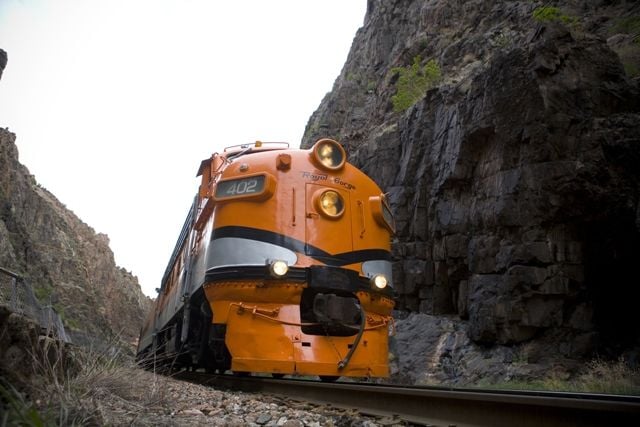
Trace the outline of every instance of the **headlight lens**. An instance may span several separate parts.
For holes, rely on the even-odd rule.
[[[378,274],[371,278],[371,283],[374,288],[381,290],[387,287],[388,283],[388,279],[383,275],[382,274]]]
[[[323,167],[332,170],[336,170],[340,168],[345,164],[346,154],[340,143],[330,139],[321,139],[314,145],[313,150],[314,155],[318,163]]]
[[[326,190],[320,197],[319,202],[321,210],[327,215],[331,217],[337,217],[341,215],[344,211],[344,202],[341,195],[337,192],[332,190]]]
[[[281,260],[276,260],[271,263],[269,269],[272,276],[276,278],[280,278],[284,276],[288,271],[288,266],[286,262]]]

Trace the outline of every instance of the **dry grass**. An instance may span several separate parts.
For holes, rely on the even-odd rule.
[[[113,345],[108,352],[100,352],[89,349],[65,346],[53,340],[44,339],[31,353],[34,373],[27,385],[19,392],[9,384],[0,384],[0,397],[4,400],[6,409],[0,420],[0,427],[16,426],[116,425],[126,421],[135,420],[138,414],[145,413],[147,408],[165,405],[165,398],[162,383],[166,379],[138,369],[130,358],[126,357]]]
[[[497,384],[481,385],[486,388],[525,390],[563,391],[574,392],[629,395],[640,395],[640,369],[632,367],[622,358],[615,361],[605,361],[601,359],[595,359],[587,363],[583,372],[572,379],[567,379],[552,373],[546,378],[534,381],[513,381]]]
[[[621,358],[614,362],[608,362],[598,359],[596,359],[588,363],[586,372],[579,377],[577,383],[581,389],[576,391],[582,391],[596,393],[640,395],[640,369],[630,367],[624,359]]]

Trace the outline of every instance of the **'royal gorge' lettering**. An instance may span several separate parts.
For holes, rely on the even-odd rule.
[[[344,181],[339,177],[331,177],[330,180],[328,175],[323,173],[318,173],[303,171],[302,174],[302,178],[313,182],[328,181],[341,186],[348,190],[354,190],[356,189],[355,185]]]
[[[327,174],[313,173],[305,171],[302,172],[302,178],[310,180],[314,182],[321,181],[325,181],[329,178]]]

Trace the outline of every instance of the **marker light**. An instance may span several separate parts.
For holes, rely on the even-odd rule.
[[[317,162],[323,167],[327,169],[334,170],[340,169],[344,165],[346,158],[346,154],[342,146],[337,142],[331,139],[321,139],[313,146],[313,153]]]
[[[288,271],[288,266],[286,262],[281,260],[276,260],[271,263],[269,269],[272,276],[276,278],[280,278],[284,276]]]
[[[340,216],[344,211],[344,202],[342,198],[338,192],[331,190],[327,190],[320,195],[319,203],[321,210],[327,215],[333,218]]]
[[[387,279],[384,275],[380,274],[378,274],[371,278],[371,283],[373,287],[381,290],[385,288],[388,284],[388,280]]]

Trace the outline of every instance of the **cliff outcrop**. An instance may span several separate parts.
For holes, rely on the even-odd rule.
[[[107,236],[96,232],[69,210],[52,194],[36,182],[36,180],[19,161],[15,135],[7,130],[0,128],[0,265],[23,275],[32,285],[43,304],[52,304],[61,316],[68,332],[75,343],[102,342],[120,339],[131,344],[136,341],[143,318],[150,304],[150,299],[142,294],[137,278],[122,268],[116,266]]]
[[[393,245],[399,309],[431,315],[455,316],[466,324],[461,330],[476,344],[511,344],[552,341],[559,357],[579,358],[596,352],[614,352],[640,345],[636,305],[640,296],[635,267],[640,264],[640,93],[632,62],[640,41],[619,23],[640,21],[640,7],[632,2],[545,1],[544,5],[558,12],[555,18],[543,19],[535,13],[544,3],[523,1],[369,1],[364,26],[358,31],[346,64],[333,86],[307,124],[302,146],[310,146],[319,136],[335,138],[345,144],[351,160],[372,176],[388,194],[399,228]],[[398,68],[410,65],[415,59],[436,60],[442,75],[440,82],[405,111],[394,111],[392,100],[397,88]]]

